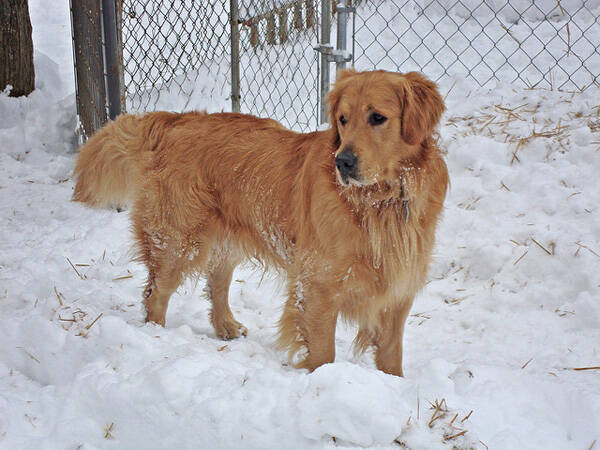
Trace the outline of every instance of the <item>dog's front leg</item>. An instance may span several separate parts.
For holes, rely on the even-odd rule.
[[[377,368],[387,373],[399,376],[403,376],[402,364],[403,352],[403,336],[405,323],[412,304],[412,299],[404,299],[403,301],[380,312],[379,317],[379,322],[376,327],[373,334],[373,343],[375,347],[375,360]]]
[[[335,333],[338,309],[329,290],[326,283],[321,283],[314,280],[302,280],[298,278],[294,278],[289,281],[288,292],[288,298],[279,325],[279,346],[288,350],[290,359],[297,368],[305,368],[311,371],[324,364],[333,362],[335,357]]]

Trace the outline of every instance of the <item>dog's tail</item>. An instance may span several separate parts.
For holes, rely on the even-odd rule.
[[[144,172],[144,154],[147,147],[147,117],[143,116],[124,114],[94,134],[80,149],[73,175],[77,178],[72,200],[81,202],[93,207],[114,207],[119,208],[129,206],[133,203],[137,192],[142,183]]]

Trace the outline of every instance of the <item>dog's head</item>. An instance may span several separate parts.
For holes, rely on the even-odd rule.
[[[445,107],[436,85],[417,72],[403,74],[383,71],[361,72],[348,70],[340,72],[334,87],[328,97],[330,113],[330,124],[337,134],[338,147],[335,153],[338,180],[344,185],[352,184],[364,186],[396,179],[400,176],[402,169],[418,158],[438,123]]]

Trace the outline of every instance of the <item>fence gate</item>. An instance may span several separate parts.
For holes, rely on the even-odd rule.
[[[268,1],[239,0],[239,24],[240,110],[264,117],[271,117],[280,121],[286,126],[304,131],[316,129],[319,122],[319,57],[314,48],[319,38],[319,22],[321,6],[318,0]]]

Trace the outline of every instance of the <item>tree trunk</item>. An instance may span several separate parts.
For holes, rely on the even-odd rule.
[[[33,91],[35,78],[33,60],[33,53],[32,30],[27,0],[0,0],[0,90],[4,90],[7,85],[13,85],[9,95],[15,97],[27,95]]]

